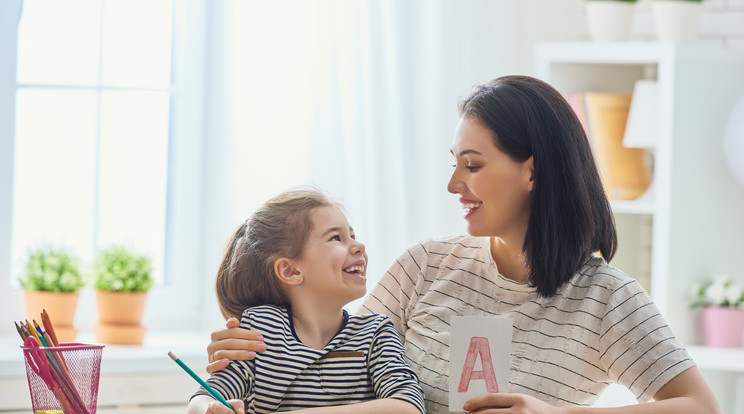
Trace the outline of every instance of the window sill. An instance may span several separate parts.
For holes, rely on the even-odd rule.
[[[161,372],[182,371],[169,357],[167,352],[171,351],[201,376],[207,375],[204,369],[207,361],[206,347],[210,341],[210,332],[191,331],[187,332],[148,332],[142,346],[104,345],[101,369],[101,374],[135,374]],[[0,377],[17,377],[26,375],[22,352],[20,348],[20,338],[16,335],[0,335]],[[95,339],[92,333],[82,333],[78,335],[77,342],[84,343],[95,343]]]

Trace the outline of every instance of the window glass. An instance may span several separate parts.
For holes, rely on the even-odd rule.
[[[94,85],[98,80],[99,53],[100,47],[100,22],[101,4],[100,0],[35,0],[24,2],[21,20],[19,24],[18,43],[18,65],[17,78],[19,83],[40,83],[86,85]]]
[[[93,91],[80,91],[34,89],[18,91],[16,113],[15,178],[14,193],[13,246],[14,268],[23,267],[28,248],[45,241],[64,245],[75,250],[79,255],[89,257],[92,252],[93,227],[94,223],[96,115],[97,97]]]
[[[155,280],[161,282],[165,247],[168,156],[171,92],[170,86],[173,2],[164,0],[26,0],[19,27],[13,223],[12,249],[13,285],[25,262],[28,249],[45,241],[72,248],[81,258],[84,266],[91,264],[96,250],[115,243],[126,245],[138,253],[147,254],[153,260]]]
[[[103,246],[113,243],[135,246],[138,252],[148,254],[153,260],[155,277],[161,280],[165,224],[168,149],[167,144],[168,130],[169,96],[167,92],[107,91],[102,94],[101,111],[101,129],[99,187],[99,210],[98,243]]]
[[[103,13],[103,34],[102,81],[104,85],[156,88],[168,88],[170,80],[171,43],[172,21],[172,2],[163,0],[106,0]]]

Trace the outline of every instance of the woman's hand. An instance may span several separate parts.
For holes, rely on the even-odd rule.
[[[226,329],[215,331],[211,334],[211,342],[207,348],[209,363],[206,368],[207,372],[211,374],[224,368],[229,364],[230,360],[249,360],[255,358],[257,352],[261,352],[265,351],[267,347],[262,336],[258,332],[239,328],[239,321],[235,318],[229,318],[226,323]]]
[[[557,414],[561,412],[559,408],[550,405],[533,397],[522,394],[498,393],[491,393],[475,397],[466,402],[463,409],[469,413],[481,414],[496,413],[543,414]]]

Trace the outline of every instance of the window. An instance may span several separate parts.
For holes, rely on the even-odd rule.
[[[172,2],[117,0],[60,2],[35,0],[26,2],[19,26],[15,149],[14,222],[12,252],[13,273],[17,275],[28,248],[42,241],[68,245],[80,255],[84,263],[89,263],[97,249],[113,243],[128,245],[153,259],[156,279],[162,280],[165,226],[169,120],[171,99],[170,74]]]
[[[66,0],[5,1],[0,7],[2,33],[12,30],[12,37],[0,36],[0,74],[14,74],[0,78],[0,107],[10,104],[11,126],[0,125],[0,152],[11,152],[10,167],[0,167],[0,219],[11,222],[8,234],[0,235],[0,281],[4,286],[0,299],[12,299],[2,306],[22,306],[17,278],[23,268],[29,248],[46,241],[74,249],[84,266],[91,264],[96,251],[111,244],[123,244],[152,257],[157,284],[147,308],[163,320],[183,310],[171,305],[179,300],[199,301],[201,290],[198,284],[198,259],[192,254],[197,247],[198,223],[192,209],[178,205],[200,199],[199,179],[192,188],[175,190],[174,183],[185,170],[184,163],[201,163],[196,154],[201,149],[200,116],[183,117],[180,113],[199,113],[187,97],[198,97],[202,84],[185,85],[178,80],[201,78],[204,52],[183,47],[186,38],[203,36],[203,23],[193,17],[203,6],[199,0]],[[77,319],[82,330],[89,330],[95,318],[94,300],[81,298]],[[177,229],[187,223],[195,228],[189,232]],[[197,6],[185,13],[186,4]],[[187,320],[195,312],[183,314]]]

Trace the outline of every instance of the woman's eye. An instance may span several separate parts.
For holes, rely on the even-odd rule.
[[[478,166],[469,165],[465,167],[471,172],[476,172],[482,167]]]

